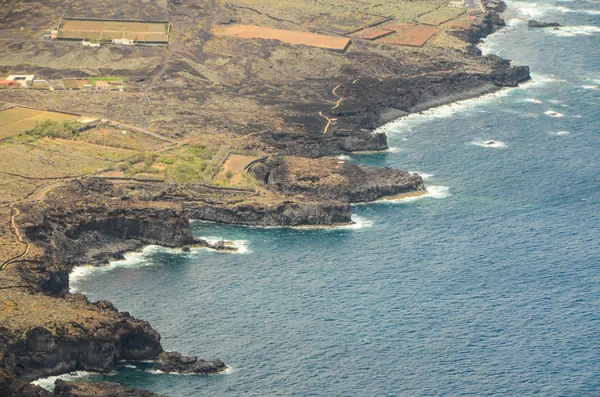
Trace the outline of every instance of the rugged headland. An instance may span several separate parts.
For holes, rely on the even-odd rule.
[[[0,47],[0,71],[36,75],[52,88],[0,89],[1,112],[12,111],[10,118],[0,119],[0,158],[1,184],[0,217],[0,396],[152,396],[156,394],[111,383],[83,384],[58,381],[53,393],[28,383],[34,379],[79,370],[109,372],[120,361],[154,360],[154,368],[166,372],[207,374],[225,371],[227,364],[164,351],[157,329],[104,301],[90,303],[84,295],[69,293],[69,275],[75,266],[100,266],[149,244],[186,249],[235,250],[226,241],[213,244],[193,237],[189,219],[268,227],[313,226],[330,227],[352,223],[351,204],[427,193],[421,176],[396,169],[357,166],[331,156],[358,151],[379,151],[388,149],[386,134],[372,132],[379,126],[410,113],[515,86],[529,78],[529,69],[494,56],[482,56],[474,44],[505,24],[499,14],[506,8],[502,1],[451,10],[446,2],[383,2],[375,10],[367,1],[317,2],[301,7],[285,1],[271,4],[246,0],[216,2],[148,0],[143,6],[113,1],[90,4],[87,0],[2,2],[0,31],[6,39]],[[40,39],[40,32],[53,26],[67,10],[73,17],[166,20],[172,24],[169,47],[104,45],[93,48],[74,42]],[[240,25],[328,36],[325,40],[352,38],[351,44],[342,51],[321,46],[295,45],[273,39],[248,39],[221,34],[230,27]],[[55,79],[93,79],[105,75],[119,76],[127,82],[126,90],[98,92],[54,88]],[[64,112],[65,124],[39,125],[27,132],[11,130],[17,121],[53,114],[49,109]],[[90,116],[98,122],[83,126],[69,119],[70,115]],[[431,36],[413,46],[425,31]]]

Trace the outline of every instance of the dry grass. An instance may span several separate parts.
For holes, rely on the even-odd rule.
[[[68,153],[71,155],[85,157],[92,159],[114,162],[122,161],[136,154],[136,151],[125,149],[103,146],[95,144],[58,138],[44,138],[32,144],[49,152],[60,153]]]
[[[445,22],[449,21],[458,17],[466,12],[468,8],[462,7],[451,7],[443,6],[439,8],[421,16],[417,20],[422,23],[425,24],[437,26]]]
[[[7,203],[25,199],[33,193],[40,186],[51,183],[51,180],[33,180],[0,173],[0,203]]]
[[[101,327],[103,323],[116,319],[116,313],[110,311],[102,313],[98,310],[93,310],[91,306],[82,300],[54,298],[40,294],[32,294],[17,290],[0,290],[0,327],[4,327],[16,337],[24,337],[28,329],[39,327],[45,328],[54,334],[65,334],[71,336],[76,336],[84,334],[83,327]]]
[[[137,151],[154,150],[158,151],[168,146],[168,144],[151,136],[142,133],[109,127],[101,127],[88,130],[82,133],[76,140],[80,142],[86,142],[98,145],[106,146],[110,147],[128,149]]]
[[[46,139],[35,145],[8,143],[0,145],[0,169],[7,172],[29,178],[63,178],[96,172],[114,166],[114,159],[121,158],[125,154],[122,150],[104,147],[100,148],[83,147],[78,149],[73,145],[60,142],[45,142],[53,140]]]

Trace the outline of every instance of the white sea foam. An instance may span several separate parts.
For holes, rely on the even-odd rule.
[[[568,131],[558,131],[554,132],[550,132],[551,135],[558,136],[565,136],[570,134],[570,132]]]
[[[84,371],[78,371],[70,373],[42,378],[32,381],[31,384],[42,387],[47,390],[53,390],[55,385],[54,384],[56,380],[73,381],[92,375],[92,373]]]
[[[337,157],[337,159],[345,161],[348,161],[352,158],[348,155],[341,155]]]
[[[445,186],[435,186],[431,185],[433,186],[426,186],[427,191],[429,196],[436,199],[442,199],[451,196],[450,188]]]
[[[553,110],[549,110],[545,112],[544,113],[544,114],[550,117],[561,118],[559,117],[564,117],[564,114],[559,112],[557,112]]]
[[[398,147],[389,147],[387,151],[390,152],[394,153],[397,152],[401,151],[402,149]]]
[[[600,10],[588,9],[574,9],[563,6],[558,6],[546,3],[536,2],[509,1],[509,6],[516,9],[521,16],[535,19],[546,15],[549,13],[582,13],[592,15],[600,15]]]
[[[568,37],[589,36],[600,33],[600,27],[596,26],[563,26],[565,27],[553,28],[548,28],[540,29],[545,33],[561,37]]]
[[[124,255],[125,259],[122,260],[112,261],[106,266],[79,266],[74,268],[69,276],[70,293],[81,292],[79,288],[79,283],[88,279],[91,274],[99,272],[109,271],[119,267],[129,268],[130,267],[141,267],[149,264],[146,256],[151,247],[158,247],[156,246],[150,246],[145,248],[142,252],[128,253]]]
[[[507,146],[504,142],[493,140],[490,140],[486,141],[475,141],[471,142],[471,144],[483,147],[490,148],[506,148]]]
[[[432,108],[419,113],[413,113],[384,125],[375,130],[375,132],[383,132],[390,133],[409,130],[413,127],[427,122],[436,119],[453,117],[456,114],[463,111],[474,110],[479,106],[484,105],[507,95],[514,89],[519,89],[518,88],[508,88],[492,93],[483,95],[475,98],[458,101],[453,103]]]
[[[558,7],[545,3],[531,2],[511,1],[507,4],[511,7],[516,9],[521,16],[533,18],[538,18],[543,16],[550,12],[554,12],[558,11]]]
[[[556,83],[564,83],[568,80],[560,79],[553,75],[544,75],[536,73],[531,73],[531,80],[527,82],[521,84],[520,87],[527,89],[533,87],[541,86]]]
[[[582,88],[588,90],[599,90],[600,88],[600,87],[593,85],[583,85]]]
[[[582,13],[590,15],[600,15],[600,10],[580,9],[574,9],[562,6],[559,6],[555,8],[562,13]]]
[[[125,253],[123,260],[118,260],[110,261],[108,265],[102,266],[78,266],[73,269],[69,276],[70,293],[81,292],[79,285],[81,282],[87,280],[92,273],[111,271],[117,268],[136,268],[148,266],[152,266],[154,262],[150,260],[150,256],[154,253],[159,252],[166,252],[175,255],[188,255],[180,249],[171,248],[155,245],[148,245],[140,252]],[[226,252],[244,254],[253,252],[248,247],[248,241],[244,240],[235,240],[234,242],[239,251],[221,251]],[[203,250],[206,248],[191,248],[191,252]],[[213,240],[214,242],[222,240],[216,237]]]
[[[534,98],[525,98],[524,101],[527,102],[538,104],[542,104],[543,102],[541,100]]]
[[[444,186],[430,185],[426,185],[426,189],[427,193],[419,196],[411,196],[395,199],[386,199],[378,200],[377,203],[388,204],[399,204],[408,203],[420,200],[427,198],[442,199],[451,196],[449,187]]]
[[[339,226],[338,226],[334,228],[330,228],[329,230],[336,230],[343,229],[354,230],[358,230],[372,227],[373,225],[373,221],[367,219],[357,215],[352,215],[352,219],[353,223],[349,225]]]
[[[160,370],[154,369],[147,369],[145,372],[155,375],[167,375],[190,376],[199,376],[197,375],[204,376],[216,376],[229,375],[237,371],[236,369],[229,367],[223,371],[217,373],[209,374],[201,374],[187,373],[169,372],[165,372]]]
[[[556,83],[564,83],[568,81],[556,78],[554,75],[543,75],[532,73],[531,76],[532,80],[522,83],[517,87],[510,87],[474,98],[459,101],[437,107],[432,108],[419,113],[412,113],[406,116],[393,121],[378,128],[373,132],[382,132],[389,133],[410,131],[414,127],[432,120],[452,117],[458,113],[466,111],[473,111],[480,107],[512,94],[516,90],[528,90],[532,87]],[[537,103],[535,99],[532,99],[531,102]]]
[[[434,174],[427,173],[420,171],[407,171],[411,174],[415,174],[415,173],[419,175],[423,180],[427,180],[431,179],[434,175]]]

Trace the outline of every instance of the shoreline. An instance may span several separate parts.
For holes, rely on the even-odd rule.
[[[466,91],[441,98],[436,99],[420,104],[412,108],[410,112],[402,116],[383,122],[370,132],[375,133],[389,130],[394,124],[399,123],[409,117],[415,117],[422,116],[422,112],[434,111],[445,106],[450,106],[465,101],[475,101],[480,100],[487,95],[493,95],[504,90],[508,90],[519,87],[505,87],[492,84],[488,86],[483,86],[477,89]],[[268,226],[246,225],[231,224],[233,225],[255,228],[290,228],[324,230],[334,230],[338,228],[351,228],[358,223],[354,221],[350,223],[344,223],[329,225]],[[389,196],[382,197],[374,201],[352,204],[352,205],[375,204],[381,202],[397,201],[418,199],[430,195],[426,189],[424,192],[412,192]],[[76,270],[82,268],[99,269],[112,267],[111,262],[116,262],[108,260],[108,263],[100,266],[91,265],[85,266],[73,266],[67,277],[68,277],[69,293],[71,293],[70,286],[70,277]],[[155,244],[142,244],[136,250],[119,252],[120,255],[133,254],[143,254],[145,249]],[[346,154],[362,154],[379,153],[390,151],[391,147],[384,150],[352,151]],[[186,244],[179,246],[164,246],[156,245],[162,248],[181,249],[185,247],[196,248],[212,248],[207,246],[197,247],[193,247],[193,245]],[[51,377],[59,377],[73,373],[70,371],[40,378],[30,382],[32,384],[39,380]],[[227,250],[221,252],[234,253],[240,253]]]

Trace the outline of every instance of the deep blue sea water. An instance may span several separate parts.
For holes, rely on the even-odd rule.
[[[87,378],[116,381],[174,396],[600,396],[600,2],[575,0],[571,1],[514,2],[506,16],[510,26],[488,39],[483,49],[531,67],[535,82],[494,96],[427,112],[387,127],[391,152],[346,157],[354,163],[396,167],[423,173],[433,196],[411,201],[355,206],[356,227],[327,230],[246,228],[194,222],[195,234],[242,241],[247,250],[244,254],[223,254],[201,249],[187,254],[152,246],[107,269],[78,272],[71,285],[94,300],[109,299],[122,310],[149,321],[162,335],[165,348],[210,359],[220,358],[233,370],[222,376],[183,376],[152,373],[147,364],[121,366],[117,374]],[[527,30],[525,14],[571,27],[559,30]],[[495,147],[479,146],[492,139]]]

